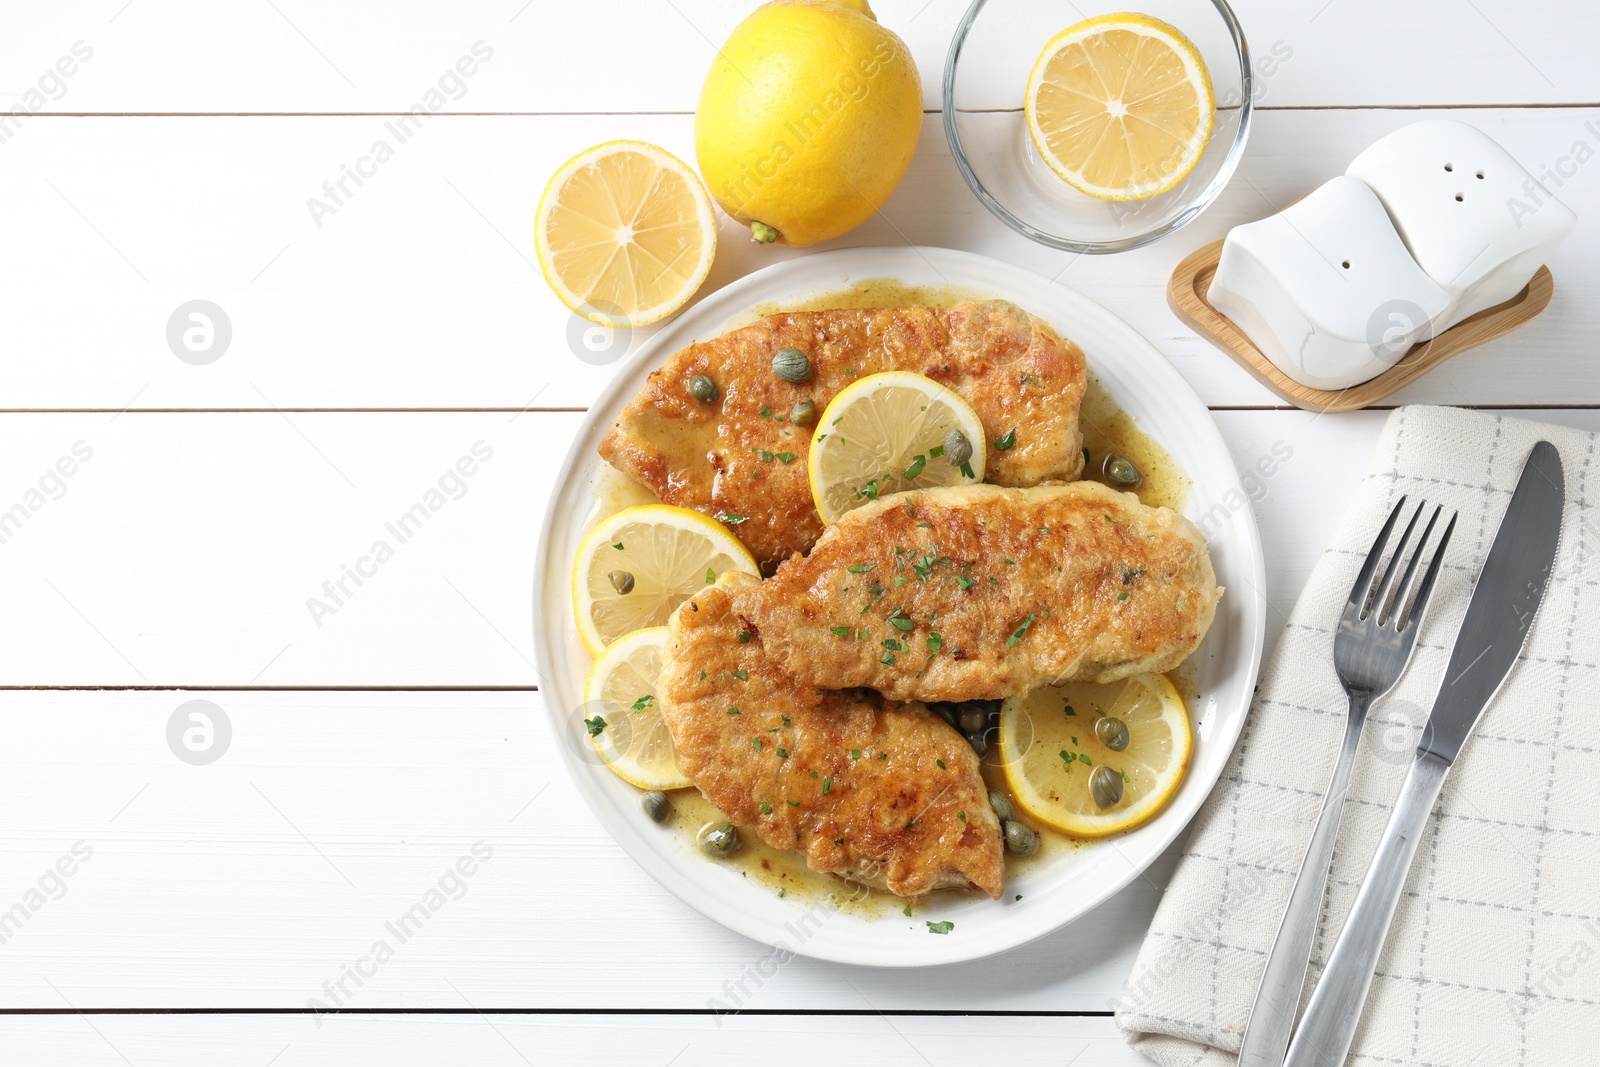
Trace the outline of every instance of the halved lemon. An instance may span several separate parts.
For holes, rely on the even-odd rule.
[[[576,626],[589,653],[599,656],[609,643],[634,630],[663,625],[682,602],[726,571],[741,571],[759,578],[759,568],[748,550],[723,525],[693,510],[662,504],[629,507],[601,521],[581,542],[575,558],[572,581]]]
[[[567,307],[590,321],[617,329],[656,322],[682,307],[697,291],[710,269],[716,251],[716,218],[708,195],[697,175],[680,160],[657,146],[635,141],[613,141],[588,149],[569,160],[551,176],[539,203],[535,225],[535,242],[540,266],[547,282]]]
[[[1122,13],[1091,18],[1060,32],[1045,45],[1030,75],[1025,98],[1026,119],[1033,142],[1046,164],[1061,178],[1087,195],[1106,200],[1143,199],[1173,188],[1193,169],[1206,148],[1214,122],[1213,87],[1197,48],[1174,26],[1142,14]]]
[[[657,685],[663,665],[669,628],[658,626],[627,633],[608,646],[592,667],[585,686],[585,723],[595,749],[607,766],[630,784],[648,790],[682,789],[693,784],[678,767],[676,750],[657,701]]]
[[[1077,683],[1047,688],[1003,702],[998,733],[998,758],[1016,803],[1033,818],[1075,837],[1095,838],[1131,829],[1153,817],[1177,791],[1185,775],[1192,750],[1192,734],[1185,703],[1166,676],[1149,674],[1106,685]],[[1107,745],[1126,730],[1126,744],[1120,750]]]
[[[979,415],[963,398],[928,378],[911,372],[892,371],[866,376],[843,389],[826,407],[808,453],[808,475],[814,503],[825,523],[832,523],[845,513],[872,500],[898,491],[982,482],[988,445]],[[954,464],[945,453],[945,442],[951,431],[960,431],[972,448],[966,464]]]

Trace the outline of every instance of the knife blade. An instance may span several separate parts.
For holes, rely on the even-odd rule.
[[[1485,708],[1493,699],[1520,654],[1546,591],[1558,549],[1564,496],[1564,476],[1559,454],[1550,442],[1540,441],[1531,450],[1473,591],[1438,694],[1390,820],[1290,1046],[1284,1067],[1323,1067],[1345,1063],[1415,851],[1450,768]]]
[[[1545,592],[1558,547],[1564,492],[1564,473],[1559,454],[1551,443],[1542,440],[1533,447],[1476,584],[1418,749],[1453,763],[1471,730],[1519,655]]]

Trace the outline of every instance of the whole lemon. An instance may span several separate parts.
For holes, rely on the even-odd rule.
[[[697,160],[711,194],[731,216],[750,225],[757,241],[808,246],[849,232],[879,209],[898,185],[914,154],[922,123],[922,93],[917,67],[903,40],[879,24],[865,0],[775,0],[757,9],[735,28],[708,72],[697,107],[695,133]]]

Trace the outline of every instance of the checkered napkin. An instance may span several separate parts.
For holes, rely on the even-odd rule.
[[[1254,706],[1221,780],[1199,815],[1118,1006],[1117,1021],[1134,1047],[1163,1065],[1232,1064],[1276,928],[1315,820],[1343,729],[1346,705],[1332,665],[1333,628],[1370,542],[1401,493],[1460,510],[1460,519],[1413,662],[1399,684],[1368,720],[1345,811],[1310,974],[1318,978],[1385,826],[1442,675],[1474,581],[1532,444],[1542,438],[1558,446],[1565,469],[1567,498],[1555,571],[1527,645],[1454,766],[1418,851],[1368,999],[1349,1063],[1433,1067],[1600,1064],[1600,557],[1600,435],[1457,409],[1408,406],[1390,417],[1368,474],[1313,574],[1260,681]]]

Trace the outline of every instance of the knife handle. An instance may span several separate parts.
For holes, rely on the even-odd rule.
[[[1361,1012],[1373,981],[1377,963],[1421,837],[1450,766],[1438,756],[1419,751],[1413,761],[1371,865],[1310,1000],[1288,1052],[1284,1067],[1328,1067],[1343,1064],[1349,1053]]]
[[[1367,691],[1350,693],[1350,709],[1342,742],[1318,818],[1269,952],[1237,1057],[1237,1067],[1282,1067],[1289,1046],[1314,945],[1346,795],[1371,696]]]

